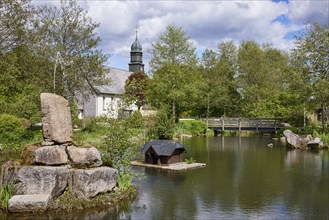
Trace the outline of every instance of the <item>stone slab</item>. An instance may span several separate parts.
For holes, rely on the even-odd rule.
[[[48,203],[52,195],[48,194],[35,194],[33,195],[16,195],[12,197],[9,201],[9,205],[8,207],[10,212],[44,212],[46,211],[48,207]]]

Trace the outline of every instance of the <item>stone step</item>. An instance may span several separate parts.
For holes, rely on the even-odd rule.
[[[8,207],[10,212],[44,212],[46,211],[48,207],[48,203],[52,195],[48,194],[34,194],[32,195],[16,195],[12,197],[9,201],[9,205]]]

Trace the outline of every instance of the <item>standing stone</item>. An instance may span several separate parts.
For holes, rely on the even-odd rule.
[[[62,97],[54,94],[48,93],[42,93],[41,96],[42,126],[44,139],[47,140],[52,141],[59,144],[63,143],[72,142],[72,126],[70,109],[68,101]]]
[[[70,175],[68,168],[64,167],[35,166],[23,166],[17,173],[16,180],[17,184],[15,184],[15,194],[18,195],[41,194],[51,194],[52,197],[56,197],[62,194],[68,184],[69,179]]]

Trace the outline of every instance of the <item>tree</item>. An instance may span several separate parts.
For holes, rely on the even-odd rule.
[[[62,0],[59,7],[51,5],[43,5],[38,8],[38,13],[35,22],[35,38],[34,46],[39,56],[46,57],[54,64],[58,61],[58,67],[54,73],[56,76],[56,93],[64,96],[70,99],[78,92],[81,94],[92,92],[96,92],[93,86],[104,82],[104,77],[105,69],[104,64],[108,58],[101,51],[96,49],[101,39],[96,35],[95,31],[99,24],[92,22],[91,18],[83,10],[75,1],[68,1]]]
[[[329,40],[329,25],[327,24],[322,26],[318,23],[314,23],[302,36],[296,38],[296,47],[293,51],[294,55],[300,61],[299,64],[303,65],[299,68],[302,72],[304,68],[307,74],[310,81],[307,83],[311,84],[314,100],[322,110],[323,114],[325,113],[325,109],[329,104]],[[322,128],[324,129],[325,125],[324,116],[322,114]]]
[[[168,25],[165,32],[160,34],[159,39],[155,44],[152,44],[152,48],[149,51],[152,57],[149,64],[153,73],[155,71],[164,65],[170,64],[174,64],[181,65],[179,64],[191,65],[195,65],[197,60],[196,59],[195,48],[192,43],[186,35],[185,31],[181,27],[177,27],[174,25]]]
[[[0,36],[0,56],[5,52],[11,50],[15,46],[19,45],[26,41],[27,33],[27,25],[31,20],[34,13],[34,9],[30,3],[30,0],[1,0],[0,3]]]
[[[237,79],[240,87],[240,91],[242,95],[243,109],[245,116],[260,117],[264,116],[269,117],[275,117],[282,114],[278,112],[274,115],[268,115],[268,112],[273,112],[273,109],[270,109],[272,105],[272,99],[280,93],[285,90],[284,78],[287,68],[288,58],[280,51],[267,45],[263,46],[263,48],[255,42],[251,41],[247,41],[242,43],[238,53],[238,70],[239,70]]]
[[[172,111],[172,117],[175,121],[181,112],[190,111],[191,104],[195,100],[197,89],[196,85],[199,81],[196,72],[196,61],[195,49],[189,40],[182,28],[171,25],[169,25],[166,31],[160,35],[159,39],[154,45],[153,43],[150,52],[152,56],[150,63],[152,69],[153,77],[150,83],[149,97],[151,102],[156,106],[169,105]]]
[[[138,107],[138,109],[145,104],[146,104],[146,94],[149,81],[149,79],[145,73],[141,72],[136,72],[138,73],[132,73],[128,78],[125,83],[125,89],[124,98],[127,103],[130,104],[134,102]]]

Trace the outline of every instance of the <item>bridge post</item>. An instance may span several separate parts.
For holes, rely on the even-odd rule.
[[[224,127],[225,127],[224,123],[224,119],[221,119],[222,123],[222,131],[226,130],[225,129]]]
[[[241,119],[240,117],[238,121],[239,131],[241,131]]]
[[[259,121],[257,117],[256,119],[256,130],[258,133],[259,129],[258,130],[259,127]]]

